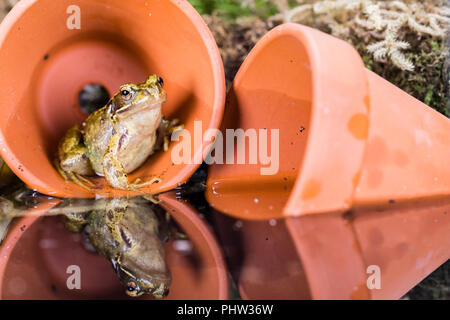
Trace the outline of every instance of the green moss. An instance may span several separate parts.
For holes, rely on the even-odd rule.
[[[214,12],[224,17],[228,20],[234,20],[239,17],[243,17],[247,16],[254,15],[258,16],[262,18],[266,18],[271,16],[277,13],[277,7],[271,2],[267,0],[254,0],[254,9],[247,6],[243,6],[241,2],[237,0],[188,0],[196,9],[201,15],[207,14],[211,14]]]
[[[407,58],[411,60],[415,67],[414,71],[403,71],[388,61],[384,62],[374,61],[372,56],[367,52],[367,44],[363,38],[353,35],[346,40],[356,47],[368,69],[373,71],[432,108],[445,115],[450,118],[450,109],[448,93],[449,92],[448,81],[448,74],[449,70],[446,61],[448,57],[448,48],[446,48],[444,40],[438,40],[430,36],[417,37],[417,35],[409,31],[404,31],[409,33],[404,36],[411,45],[411,49],[405,54]]]
[[[372,71],[373,69],[373,62],[374,64],[373,57],[370,55],[363,55],[362,58],[366,68]]]

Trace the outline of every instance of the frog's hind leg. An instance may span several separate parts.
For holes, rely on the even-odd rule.
[[[132,187],[133,186],[138,189],[140,189],[162,181],[160,178],[156,177],[153,178],[147,182],[141,183],[141,179],[140,178],[136,179],[134,183],[132,183]]]
[[[91,175],[95,174],[87,155],[88,151],[82,140],[82,134],[80,129],[78,126],[74,126],[68,130],[58,147],[58,155],[54,163],[57,170],[65,180],[69,180],[82,187],[92,192],[91,186],[92,188],[96,185],[82,175]]]
[[[90,181],[86,178],[81,175],[71,171],[64,171],[61,167],[60,163],[58,159],[54,159],[54,164],[57,170],[64,179],[64,180],[73,182],[79,186],[93,193],[93,190],[94,189],[90,188],[95,186],[95,184]]]
[[[61,168],[59,159],[57,158],[55,158],[53,162],[54,165],[58,172],[63,178],[65,181],[70,180],[66,172]]]

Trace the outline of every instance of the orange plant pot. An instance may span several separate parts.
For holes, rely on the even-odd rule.
[[[0,250],[0,299],[127,299],[124,289],[107,259],[87,251],[81,243],[80,235],[71,233],[65,230],[60,217],[44,217],[46,210],[41,210],[37,213],[20,219],[11,229]],[[227,299],[229,294],[227,272],[222,253],[212,232],[195,210],[184,202],[179,202],[172,192],[161,196],[163,208],[168,211],[188,237],[192,245],[194,254],[187,254],[177,250],[172,239],[166,245],[166,260],[172,275],[172,285],[167,299]],[[68,290],[66,283],[68,277],[67,266],[78,265],[81,271],[81,290]],[[149,295],[141,299],[152,299]]]
[[[303,289],[288,297],[337,298],[397,298],[450,257],[450,219],[448,214],[450,197],[450,168],[447,163],[450,156],[450,120],[365,68],[356,50],[347,43],[319,31],[297,24],[285,24],[269,32],[253,49],[239,71],[228,96],[222,130],[239,128],[248,129],[279,130],[279,171],[273,175],[261,175],[262,164],[211,165],[208,179],[206,197],[213,208],[252,226],[242,229],[256,237],[248,243],[248,233],[236,246],[268,246],[263,233],[256,236],[258,228],[265,228],[270,219],[277,222],[281,232],[290,235],[278,245],[291,248],[288,255],[301,268],[294,272],[306,274],[302,285],[307,282],[310,289]],[[392,279],[382,290],[365,291],[366,267],[380,264],[384,279]],[[243,293],[247,297],[262,297],[263,284],[250,293]],[[249,154],[249,143],[234,148],[235,157],[240,151]],[[244,263],[263,258],[244,252]],[[280,259],[271,266],[266,264],[261,267],[276,270],[284,261]],[[400,258],[390,249],[399,247]],[[241,278],[240,287],[249,284]],[[419,234],[430,235],[421,240]],[[272,285],[277,286],[275,278]]]
[[[53,167],[52,162],[59,141],[67,129],[76,123],[81,124],[87,116],[79,108],[78,95],[83,86],[93,83],[101,84],[112,96],[123,83],[143,81],[152,72],[163,77],[168,98],[163,107],[163,114],[169,119],[179,118],[187,129],[193,131],[194,120],[202,120],[203,130],[219,127],[222,118],[225,96],[225,83],[223,67],[219,52],[213,37],[203,20],[186,0],[153,1],[85,0],[24,0],[17,4],[1,24],[0,31],[0,144],[1,155],[14,172],[30,187],[42,193],[63,197],[91,198],[95,195],[69,182],[65,182]],[[199,165],[193,161],[189,164],[173,165],[171,158],[172,142],[170,151],[155,154],[140,168],[129,177],[132,182],[135,178],[149,179],[154,176],[160,176],[163,181],[142,190],[151,193],[158,193],[170,190],[187,180]],[[114,190],[107,186],[103,178],[96,178],[96,194],[104,196],[123,196],[131,193]],[[209,143],[195,145],[192,150],[192,159],[206,153]],[[79,13],[80,29],[73,29],[73,24]]]

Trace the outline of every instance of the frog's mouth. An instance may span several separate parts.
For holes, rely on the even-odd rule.
[[[150,283],[146,280],[142,280],[147,286],[152,288],[147,290],[141,289],[135,294],[131,296],[135,297],[139,297],[145,293],[150,294],[159,299],[161,299],[165,297],[169,294],[169,290],[168,285],[164,284],[163,283],[165,279],[157,277],[153,280],[160,280],[161,282],[160,284],[155,286]],[[118,261],[114,259],[111,259],[111,262],[115,271],[119,278],[124,284],[133,281],[138,285],[139,282],[130,271],[123,267],[119,265]]]

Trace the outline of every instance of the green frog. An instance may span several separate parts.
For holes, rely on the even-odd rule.
[[[126,293],[132,297],[138,297],[145,293],[153,295],[158,300],[168,295],[171,282],[171,275],[165,260],[164,244],[170,237],[185,238],[183,234],[178,231],[176,227],[170,219],[169,215],[143,198],[137,198],[119,198],[94,200],[80,199],[68,199],[56,207],[50,210],[49,214],[63,214],[66,228],[71,232],[82,233],[86,237],[85,246],[110,260],[115,271],[126,288]]]
[[[140,179],[133,182],[129,182],[127,175],[141,166],[160,146],[159,137],[164,137],[169,123],[163,120],[161,108],[167,96],[163,88],[164,84],[162,77],[152,74],[144,82],[137,84],[126,84],[121,86],[119,92],[114,95],[107,105],[91,114],[81,126],[76,125],[69,129],[59,144],[55,165],[59,172],[66,180],[70,180],[91,192],[94,185],[86,176],[96,175],[105,177],[109,185],[118,189],[135,191],[160,181],[156,177],[147,182],[141,183]]]

